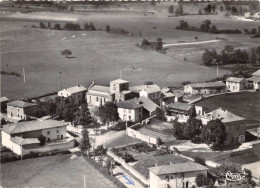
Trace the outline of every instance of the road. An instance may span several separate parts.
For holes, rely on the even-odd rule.
[[[186,42],[180,43],[165,44],[164,43],[163,48],[174,46],[187,45],[191,45],[204,44],[218,42],[222,40],[210,40],[206,41],[194,42],[184,43]]]

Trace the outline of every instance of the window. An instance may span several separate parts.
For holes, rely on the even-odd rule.
[[[104,98],[104,102],[106,102],[106,98]]]
[[[131,113],[131,109],[130,110],[129,108],[128,113]]]
[[[19,118],[19,113],[18,116]]]
[[[59,133],[59,130],[56,130],[56,133]]]
[[[131,120],[131,116],[129,116],[129,120]]]
[[[78,95],[78,98],[80,98],[80,95]]]
[[[19,109],[18,107],[18,111],[19,113]]]
[[[89,96],[89,99],[91,103],[91,96]]]
[[[166,181],[169,181],[169,177],[168,174],[165,178]]]
[[[51,134],[50,133],[50,131],[47,131],[47,135]]]
[[[97,103],[99,100],[99,98],[97,96],[96,99]]]

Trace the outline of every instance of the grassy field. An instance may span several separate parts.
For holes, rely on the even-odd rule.
[[[55,156],[45,157],[23,160],[10,163],[1,164],[1,186],[10,188],[15,187],[33,187],[54,188],[58,188],[65,187],[70,188],[79,187],[83,187],[83,179],[85,174],[87,185],[87,187],[99,188],[104,187],[111,188],[115,188],[117,187],[108,180],[81,157],[73,159],[70,159],[70,156],[60,155]]]
[[[209,98],[206,99],[199,102],[195,103],[195,105],[204,105],[212,109],[219,107],[223,108],[221,109],[226,109],[231,112],[242,117],[249,119],[253,119],[260,120],[260,115],[259,117],[260,111],[260,94],[258,93],[252,93],[242,92],[244,93],[229,94],[221,95]]]
[[[249,39],[243,35],[218,35],[220,37],[229,38],[229,41],[222,41],[214,43],[197,45],[172,47],[168,50],[166,56],[153,51],[147,51],[137,48],[135,44],[141,42],[143,37],[154,41],[157,37],[162,37],[165,43],[177,43],[180,41],[191,42],[195,41],[194,36],[198,36],[198,41],[213,40],[217,35],[203,33],[176,30],[175,28],[183,18],[193,25],[199,24],[204,20],[209,18],[220,28],[237,28],[242,30],[246,28],[256,27],[258,23],[252,22],[245,22],[224,18],[202,16],[198,18],[193,16],[177,17],[169,17],[164,13],[145,14],[141,13],[121,12],[89,12],[80,14],[50,13],[34,13],[26,14],[27,19],[23,17],[18,13],[1,13],[1,69],[8,72],[16,72],[22,74],[22,69],[25,68],[26,76],[26,84],[21,77],[7,76],[1,75],[1,81],[2,95],[5,95],[12,99],[20,97],[32,97],[55,91],[65,87],[69,87],[80,83],[88,87],[94,79],[99,84],[107,85],[109,81],[118,78],[120,69],[132,66],[141,67],[143,71],[137,72],[123,72],[123,78],[129,80],[132,85],[141,84],[145,81],[149,80],[153,81],[161,86],[176,86],[185,81],[200,81],[212,79],[216,77],[216,69],[207,67],[201,66],[201,55],[206,48],[214,48],[219,49],[228,44],[245,48],[255,46],[259,43],[254,39]],[[108,23],[112,27],[122,27],[135,35],[132,37],[118,36],[101,31],[58,31],[46,29],[33,29],[29,27],[33,24],[38,25],[41,20],[48,20],[52,22],[63,22],[67,19],[72,20],[78,20],[82,28],[84,23],[92,21],[97,28],[103,30]],[[59,53],[65,49],[71,49],[73,58],[65,58]],[[220,70],[220,76],[229,72],[225,70]],[[142,37],[138,36],[140,31],[142,32]],[[185,56],[188,61],[182,61]],[[62,86],[59,84],[61,79]]]

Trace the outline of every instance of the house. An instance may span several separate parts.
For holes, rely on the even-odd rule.
[[[94,83],[88,88],[88,92],[86,94],[86,101],[89,105],[96,106],[100,106],[104,105],[107,102],[112,102],[114,101],[114,97],[115,95],[110,93],[110,87],[105,86],[95,85]]]
[[[188,95],[196,95],[200,94],[204,95],[208,94],[212,94],[225,92],[226,86],[222,81],[218,81],[216,82],[209,82],[193,84],[189,84],[184,86],[184,93]]]
[[[226,87],[227,91],[235,92],[239,92],[240,91],[248,88],[248,83],[246,79],[244,78],[230,77],[226,79]]]
[[[189,188],[196,185],[195,179],[198,174],[202,174],[206,176],[207,178],[207,172],[208,168],[200,164],[193,162],[184,162],[186,163],[181,163],[171,164],[167,165],[157,166],[150,168],[149,169],[150,188],[166,188],[164,187],[178,188],[182,187]]]
[[[154,115],[156,115],[158,107],[159,109],[160,107],[151,100],[148,98],[143,96],[141,97],[132,99],[124,101],[121,101],[117,103],[118,110],[119,116],[123,121],[130,121],[137,122]]]
[[[151,84],[153,85],[143,85],[131,87],[130,90],[134,92],[139,92],[139,95],[140,97],[143,96],[148,98],[158,105],[160,105],[161,97],[161,90],[159,86],[155,84]]]
[[[0,98],[1,112],[6,112],[7,108],[7,104],[9,101],[10,100],[6,97],[2,97]]]
[[[80,85],[77,85],[77,86],[65,89],[62,90],[58,92],[58,96],[61,97],[66,97],[64,98],[70,97],[74,100],[75,104],[79,105],[85,102],[85,95],[87,91],[88,90],[84,87]]]
[[[116,104],[118,109],[118,113],[121,120],[122,119],[124,121],[128,121],[137,122],[143,119],[143,106],[141,101],[140,101],[136,98],[125,101],[121,101]]]
[[[7,117],[16,119],[27,120],[29,116],[35,117],[38,114],[42,111],[42,107],[36,104],[26,102],[18,100],[16,101],[15,101],[7,103]]]
[[[187,103],[177,102],[175,103],[171,103],[167,105],[168,109],[168,113],[170,113],[172,115],[182,115],[189,116],[189,115],[191,111],[192,109],[193,111],[194,105]]]
[[[247,79],[249,88],[251,88],[255,90],[256,91],[260,91],[260,69],[258,70],[252,74],[252,77],[248,78]]]
[[[163,106],[173,102],[183,102],[183,98],[184,94],[178,91],[174,91],[169,88],[163,88],[161,91],[162,104]]]
[[[222,121],[220,122],[223,122],[226,128],[227,137],[225,143],[227,145],[238,143],[242,143],[245,142],[246,121],[246,119],[242,117],[236,115],[226,110],[220,108],[218,109],[199,117],[201,120],[203,125],[207,125],[207,124],[209,121],[218,119]]]
[[[15,153],[19,155],[21,154],[23,148],[24,149],[33,149],[39,147],[39,141],[37,136],[42,135],[47,138],[46,139],[47,141],[62,140],[66,138],[67,126],[68,125],[63,122],[54,120],[49,120],[41,121],[38,120],[34,121],[30,121],[20,122],[15,124],[7,125],[4,126],[1,132],[2,140],[2,145],[5,146],[10,149]]]

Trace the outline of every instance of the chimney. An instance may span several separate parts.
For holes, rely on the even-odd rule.
[[[78,87],[81,87],[80,83],[79,85],[78,83]]]

